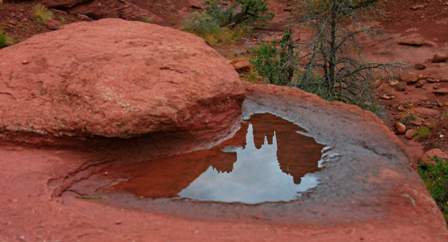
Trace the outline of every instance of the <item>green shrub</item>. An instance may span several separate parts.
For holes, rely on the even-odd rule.
[[[183,30],[193,33],[205,39],[205,41],[211,45],[226,44],[231,44],[236,42],[244,36],[249,32],[250,32],[250,28],[246,26],[239,26],[232,29],[227,27],[220,27],[217,21],[205,12],[195,12],[187,18],[183,25]]]
[[[194,33],[204,38],[210,45],[233,43],[250,33],[254,24],[262,21],[270,16],[268,12],[267,6],[264,0],[239,0],[227,7],[221,5],[218,0],[207,0],[205,10],[201,12],[194,12],[183,22],[183,30]]]
[[[430,137],[432,132],[430,127],[419,127],[416,131],[414,138],[417,140],[424,140]]]
[[[214,34],[220,31],[220,27],[218,23],[218,22],[205,12],[194,12],[184,21],[183,26],[183,30],[194,33],[202,37],[203,37],[208,34]]]
[[[218,32],[207,34],[203,37],[206,41],[208,43],[211,45],[228,44],[233,44],[239,41],[242,37],[246,36],[248,32],[250,32],[251,31],[243,26],[240,27],[231,29],[231,28],[224,27],[220,28]]]
[[[13,43],[13,39],[7,35],[4,31],[0,30],[0,48],[3,48],[8,46],[12,44]]]
[[[6,47],[7,45],[7,41],[6,34],[4,32],[0,32],[0,48]]]
[[[41,4],[36,4],[33,8],[33,15],[32,13],[33,18],[37,20],[39,22],[45,24],[54,17],[53,12],[47,9],[47,7]]]
[[[251,68],[250,71],[246,72],[241,74],[241,79],[242,79],[249,82],[255,83],[263,81],[263,79],[254,68]]]
[[[291,34],[288,30],[284,35],[278,47],[275,43],[265,43],[253,49],[250,61],[259,75],[265,79],[269,83],[280,85],[286,85],[291,84],[296,70],[296,63],[295,48],[291,40]]]
[[[240,11],[234,15],[232,21],[235,25],[244,23],[245,24],[253,24],[263,22],[269,20],[274,16],[269,11],[267,4],[264,0],[237,0],[238,8],[239,6]]]
[[[448,221],[448,160],[444,160],[436,157],[434,159],[436,163],[433,165],[428,165],[424,164],[419,166],[419,173],[424,181],[426,186],[436,202],[444,214],[446,220]]]
[[[278,50],[274,43],[264,43],[257,47],[252,50],[252,57],[250,61],[255,68],[258,73],[270,83],[278,83],[281,78],[281,70],[279,60]]]
[[[227,8],[223,7],[220,5],[218,0],[209,0],[204,3],[206,3],[205,12],[206,13],[210,16],[216,21],[219,26],[226,26],[230,24],[231,23],[235,13],[236,9],[236,5],[234,4]]]
[[[243,24],[250,25],[258,23],[261,23],[270,19],[274,16],[270,13],[267,5],[265,0],[237,0],[232,4],[228,7],[225,7],[220,4],[218,0],[207,0],[206,5],[205,12],[218,22],[217,23],[222,27],[225,26],[235,26]]]

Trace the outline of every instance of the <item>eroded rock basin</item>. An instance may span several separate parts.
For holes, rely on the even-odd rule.
[[[124,185],[133,180],[119,180],[126,172],[115,174],[115,167],[123,166],[132,167],[149,160],[165,159],[166,151],[175,150],[180,154],[199,145],[201,150],[207,150],[204,140],[193,143],[184,137],[177,142],[165,142],[164,139],[176,141],[177,134],[158,134],[153,137],[145,137],[148,141],[129,141],[117,143],[111,139],[108,145],[85,145],[74,148],[41,148],[4,144],[0,145],[0,183],[15,185],[0,187],[0,209],[2,229],[0,237],[10,241],[23,235],[31,241],[48,240],[83,241],[294,241],[298,238],[307,241],[447,241],[447,231],[442,216],[417,175],[409,166],[409,161],[398,140],[375,116],[356,107],[337,103],[328,103],[315,96],[294,89],[261,85],[248,87],[249,93],[243,107],[243,114],[271,113],[303,128],[304,132],[326,148],[321,158],[321,146],[316,147],[318,159],[322,158],[324,167],[316,173],[316,163],[313,157],[314,170],[306,170],[306,174],[317,174],[320,182],[313,189],[290,201],[267,202],[254,205],[239,203],[208,202],[164,196],[157,199],[139,198],[138,192],[124,192]],[[254,145],[265,144],[264,138],[257,138],[253,124]],[[205,172],[211,165],[223,171],[228,168],[205,162]],[[109,181],[117,181],[114,188]],[[224,146],[242,146],[238,143]],[[272,143],[268,135],[266,144]],[[102,189],[103,195],[95,196]],[[277,144],[280,139],[276,132]]]
[[[209,149],[191,152],[138,163],[130,165],[125,162],[110,166],[89,179],[97,179],[99,187],[93,190],[88,186],[87,194],[82,184],[74,184],[79,189],[73,188],[68,189],[82,196],[97,197],[108,201],[109,194],[114,193],[132,194],[140,200],[145,199],[171,198],[175,199],[184,198],[194,200],[216,202],[237,202],[247,204],[256,204],[265,202],[288,201],[294,200],[304,193],[318,185],[318,178],[316,173],[322,165],[320,161],[323,146],[315,142],[313,138],[303,134],[304,131],[294,124],[277,116],[267,113],[253,114],[241,123],[241,127],[232,137]],[[80,182],[90,184],[95,181],[84,181]]]

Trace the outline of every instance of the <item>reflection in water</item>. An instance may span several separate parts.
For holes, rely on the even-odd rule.
[[[286,201],[295,199],[300,193],[316,186],[318,182],[317,178],[311,173],[317,171],[322,147],[311,138],[299,134],[300,128],[294,124],[270,114],[255,114],[248,121],[243,123],[241,128],[234,137],[228,140],[218,147],[203,151],[199,151],[155,161],[144,162],[139,165],[120,170],[121,176],[128,178],[126,181],[115,185],[112,189],[130,192],[139,196],[156,198],[163,197],[181,197],[208,201],[239,202],[252,204],[269,201]]]

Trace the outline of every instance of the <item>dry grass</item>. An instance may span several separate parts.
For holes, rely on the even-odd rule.
[[[50,20],[54,18],[54,14],[45,6],[41,4],[37,4],[33,7],[33,11],[32,15],[34,19],[41,23],[45,24]]]

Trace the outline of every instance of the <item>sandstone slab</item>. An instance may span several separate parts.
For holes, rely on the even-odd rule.
[[[124,196],[123,204],[105,204],[110,197],[89,197],[74,193],[77,184],[107,177],[113,177],[114,173],[109,171],[109,166],[121,162],[131,162],[148,161],[165,145],[172,147],[172,151],[178,151],[183,145],[176,145],[175,140],[165,136],[155,137],[151,143],[138,147],[142,140],[127,144],[121,144],[117,150],[111,147],[100,148],[58,149],[25,147],[0,143],[0,184],[13,184],[0,187],[0,214],[5,223],[0,234],[0,241],[16,241],[22,234],[27,241],[61,240],[66,241],[192,241],[199,242],[222,241],[307,241],[324,242],[344,241],[447,242],[448,232],[442,216],[418,175],[411,167],[408,155],[399,139],[373,114],[357,107],[336,102],[327,102],[314,95],[305,93],[297,89],[267,85],[254,85],[249,87],[249,92],[243,106],[244,114],[269,112],[301,125],[309,135],[326,146],[322,170],[317,173],[320,183],[316,189],[292,202],[268,203],[252,206],[240,204],[205,203],[178,199],[149,200]],[[52,192],[60,186],[66,187],[61,197],[52,197]]]

